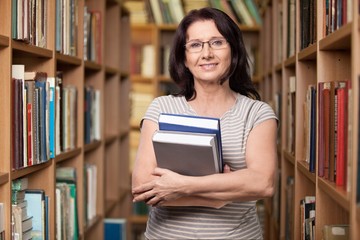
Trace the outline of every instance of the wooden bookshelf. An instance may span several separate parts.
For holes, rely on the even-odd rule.
[[[56,31],[56,18],[57,8],[56,1],[47,1],[45,31],[46,47],[36,46],[20,40],[13,39],[11,18],[16,14],[12,9],[12,0],[0,1],[0,108],[4,111],[0,120],[0,172],[0,201],[5,207],[5,239],[11,239],[11,184],[13,180],[24,177],[29,179],[29,188],[44,189],[46,194],[50,198],[49,213],[49,239],[55,239],[56,231],[56,168],[61,167],[72,167],[76,169],[77,200],[79,223],[79,239],[103,239],[104,234],[103,219],[109,217],[129,219],[130,214],[129,209],[132,203],[130,196],[129,147],[129,108],[130,103],[128,95],[130,90],[129,69],[129,57],[130,29],[129,14],[123,7],[123,1],[113,0],[102,0],[98,1],[82,0],[73,1],[76,5],[77,26],[73,36],[75,41],[72,47],[77,50],[72,53],[66,53],[58,49],[57,41],[59,37]],[[13,120],[12,64],[25,64],[25,71],[42,71],[47,73],[48,77],[56,77],[58,72],[62,72],[62,82],[63,86],[73,85],[77,91],[77,98],[75,116],[75,147],[65,150],[43,163],[13,170],[12,158],[13,140],[12,131]],[[84,89],[88,85],[100,92],[99,111],[99,137],[86,144],[85,137],[87,129],[84,129],[86,119],[84,115],[85,94]],[[84,33],[84,6],[87,10],[99,12],[101,18],[97,25],[99,32],[97,45],[96,60],[84,57],[84,39],[87,38]],[[97,169],[97,194],[95,216],[91,219],[86,219],[87,205],[86,192],[84,170],[88,164],[96,165]]]
[[[276,225],[269,211],[266,211],[267,232],[265,232],[265,239],[301,239],[301,218],[300,201],[307,196],[315,196],[316,202],[314,235],[316,239],[323,239],[323,229],[325,225],[336,224],[348,224],[350,228],[350,239],[358,239],[360,235],[359,205],[356,199],[359,194],[358,190],[358,148],[359,80],[360,70],[356,67],[360,60],[360,32],[359,28],[360,16],[358,11],[359,5],[358,1],[348,1],[350,18],[347,14],[347,22],[343,22],[333,30],[325,31],[326,19],[324,15],[326,5],[321,2],[312,1],[318,5],[312,9],[316,9],[313,24],[309,24],[309,36],[306,30],[307,22],[302,21],[304,1],[296,1],[295,42],[295,54],[289,56],[287,51],[290,22],[288,13],[291,0],[273,0],[264,4],[263,19],[276,24],[272,24],[260,30],[261,40],[260,47],[263,60],[261,77],[259,85],[263,94],[269,91],[274,94],[265,94],[265,100],[271,103],[276,101],[277,94],[281,93],[281,104],[279,114],[280,121],[279,138],[279,167],[281,182],[279,189],[281,207],[279,208],[280,224]],[[318,115],[322,112],[318,100],[320,92],[319,83],[338,82],[348,80],[351,85],[351,93],[348,104],[347,141],[347,160],[346,186],[338,186],[335,181],[324,178],[320,172],[320,166],[319,162],[322,157],[321,139],[318,130],[324,124]],[[308,154],[309,148],[308,141],[307,114],[304,105],[308,97],[308,87],[314,85],[316,90],[316,120],[315,124],[316,130],[313,147],[316,148],[314,160],[316,168],[311,172]],[[289,120],[290,107],[288,98],[290,90],[289,81],[295,75],[294,123]],[[290,175],[294,178],[294,192],[289,201],[287,195],[287,180]],[[289,138],[292,124],[294,125],[294,135]],[[288,150],[289,140],[294,147],[293,151]],[[303,46],[303,42],[307,41],[310,35],[310,45]],[[289,218],[292,223],[290,229],[286,229]],[[293,205],[292,209],[286,209],[286,204]],[[267,209],[273,205],[266,204]],[[335,139],[330,136],[329,141]]]

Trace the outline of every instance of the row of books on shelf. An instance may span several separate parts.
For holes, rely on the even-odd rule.
[[[27,43],[37,46],[46,48],[47,44],[47,39],[46,35],[47,27],[47,18],[46,14],[48,6],[47,5],[47,1],[40,1],[30,0],[26,1],[20,0],[11,0],[12,6],[12,26],[12,38],[14,39],[21,40]]]
[[[287,177],[285,192],[286,192],[285,203],[286,218],[285,225],[285,239],[291,239],[294,234],[293,229],[300,229],[300,240],[311,240],[315,239],[316,231],[316,197],[311,195],[304,196],[300,201],[299,206],[294,206],[295,188],[295,182],[293,176]],[[344,223],[345,224],[325,224],[322,228],[322,235],[324,240],[344,240],[349,239],[350,235],[349,230],[349,225]],[[300,220],[299,222],[300,226],[294,226],[294,207],[300,207]]]
[[[77,142],[77,119],[78,97],[78,90],[75,86],[69,85],[63,85],[62,73],[58,72],[56,77],[49,77],[46,72],[28,71],[25,70],[25,65],[18,64],[12,66],[12,118],[13,122],[12,131],[12,149],[13,169],[18,169],[44,162],[67,150],[76,148]],[[84,110],[85,118],[85,137],[86,142],[96,139],[100,139],[100,122],[99,118],[100,112],[100,92],[88,86],[85,91],[90,93],[85,95],[85,101],[86,105]]]
[[[350,81],[345,80],[343,81],[319,82],[318,84],[309,85],[306,90],[305,100],[303,104],[304,120],[304,159],[309,165],[309,171],[313,173],[317,171],[318,176],[335,183],[339,186],[349,189],[351,177],[349,175],[350,162],[347,161],[349,148],[348,139],[352,135],[348,132],[352,130],[349,115],[352,112],[349,103],[351,96],[351,86]],[[289,79],[289,91],[287,95],[287,131],[287,143],[286,150],[290,153],[295,153],[295,125],[296,113],[295,109],[296,89],[296,78],[292,75]],[[318,161],[318,169],[316,169],[316,161]]]
[[[184,1],[184,3],[180,0],[147,0],[143,1],[126,1],[125,6],[130,10],[130,18],[132,23],[154,23],[159,25],[164,24],[179,24],[185,14],[192,9],[197,9],[203,7],[211,7],[219,9],[225,12],[236,22],[249,26],[261,25],[262,21],[257,4],[252,0],[226,0],[192,1]]]
[[[18,40],[40,47],[47,48],[47,27],[48,21],[48,6],[47,1],[43,1],[29,0],[25,1],[21,0],[12,0],[12,38]],[[79,4],[79,0],[56,0],[55,21],[55,47],[56,51],[66,55],[77,56],[78,50],[78,41],[79,21],[79,16],[78,12]],[[102,62],[101,43],[101,33],[102,15],[100,11],[90,9],[85,5],[83,18],[84,22],[83,26],[84,38],[83,59],[96,62],[100,64]]]
[[[49,234],[49,204],[51,204],[50,198],[48,197],[43,189],[33,189],[29,188],[29,180],[26,176],[12,181],[12,230],[11,228],[13,239],[20,239],[24,240],[31,239],[51,239],[55,237]],[[56,172],[56,176],[55,203],[55,233],[56,239],[79,239],[79,227],[77,178],[75,168],[69,167],[57,167]],[[85,191],[86,196],[85,201],[85,210],[86,222],[91,221],[96,215],[96,165],[91,164],[87,164],[84,170],[86,182],[85,183],[86,188]],[[0,204],[0,216],[4,217],[3,209],[3,205]],[[4,232],[4,225],[6,221],[2,217],[3,231]]]
[[[352,21],[352,17],[353,1],[344,1],[326,0],[324,3],[324,7],[322,33],[323,36],[327,36],[341,27]],[[316,42],[318,38],[317,33],[317,14],[318,2],[311,0],[307,0],[303,1],[300,1],[299,12],[300,16],[300,49],[303,49]],[[288,46],[287,47],[287,55],[288,57],[292,56],[295,52],[295,21],[296,17],[295,6],[295,0],[288,0],[287,5],[288,32],[287,39]],[[281,16],[282,13],[278,13],[281,20]]]
[[[78,51],[77,47],[78,39],[77,35],[78,31],[78,11],[77,13],[78,5],[78,0],[56,0],[56,14],[55,18],[56,26],[56,51],[66,55],[76,56]],[[85,33],[85,27],[84,30]]]
[[[50,239],[49,232],[49,208],[50,200],[48,196],[46,195],[44,190],[40,189],[32,189],[28,188],[28,178],[23,178],[17,179],[12,182],[12,228],[11,230],[13,239],[20,239],[24,240],[33,239],[33,240],[40,239]]]

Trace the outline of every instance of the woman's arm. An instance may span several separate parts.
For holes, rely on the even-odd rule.
[[[149,120],[144,120],[142,125],[139,145],[132,174],[132,186],[134,199],[139,198],[139,201],[144,201],[151,205],[154,200],[149,203],[149,199],[154,197],[152,194],[153,186],[160,178],[159,174],[155,172],[157,165],[152,143],[152,137],[154,133],[158,128],[157,124]],[[176,195],[176,191],[174,191],[172,198],[165,202],[167,206],[205,206],[219,208],[227,203],[223,201],[213,201],[215,200],[201,197],[183,197],[180,195]],[[162,181],[168,181],[168,184],[171,184],[174,189],[178,186],[180,186],[181,179],[186,178],[186,177],[173,172],[169,170],[162,169],[168,173],[167,178],[163,177]],[[180,181],[178,182],[172,182],[165,179],[172,179]],[[142,189],[141,191],[137,190],[137,191],[133,189]]]
[[[192,204],[207,206],[213,206],[215,200],[215,205],[219,206],[231,201],[240,201],[255,200],[273,195],[277,156],[276,158],[276,137],[277,125],[275,120],[267,120],[255,127],[250,133],[247,141],[246,154],[246,158],[247,168],[224,174],[216,174],[200,177],[183,176],[168,170],[156,168],[156,162],[153,150],[151,150],[153,162],[151,170],[144,170],[148,175],[142,177],[143,181],[139,181],[140,177],[134,179],[137,184],[133,184],[134,201],[146,201],[148,205],[195,206]],[[143,162],[140,158],[142,154],[139,154],[139,162]],[[150,142],[151,149],[153,144]]]

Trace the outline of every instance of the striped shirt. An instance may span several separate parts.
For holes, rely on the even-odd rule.
[[[258,218],[256,210],[256,201],[249,201],[245,202],[232,202],[219,209],[204,207],[155,207],[150,209],[145,235],[147,239],[254,239],[263,239],[261,227]],[[271,107],[267,104],[263,102],[251,99],[242,95],[238,94],[235,104],[220,118],[221,132],[224,163],[230,166],[231,170],[237,170],[246,168],[245,156],[246,144],[249,133],[255,126],[268,119],[277,119]],[[150,105],[144,117],[144,118],[158,123],[159,113],[167,113],[191,115],[197,115],[197,113],[193,110],[184,97],[177,97],[170,95],[156,98]]]

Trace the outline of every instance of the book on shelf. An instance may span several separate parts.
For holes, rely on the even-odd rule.
[[[58,239],[79,239],[79,224],[78,218],[77,195],[77,191],[76,184],[72,182],[64,182],[57,180],[55,193],[56,201],[56,235]]]
[[[27,189],[25,193],[25,199],[28,203],[28,214],[33,217],[33,226],[31,234],[33,240],[48,239],[49,230],[48,221],[48,198],[45,194],[45,191],[40,189]]]
[[[323,234],[323,240],[346,240],[350,239],[350,226],[347,224],[335,224],[333,225],[324,225],[322,230]]]
[[[12,1],[12,18],[11,25],[12,35],[11,33],[12,38],[18,40],[40,47],[46,47],[47,43],[46,29],[47,27],[47,1]]]
[[[4,203],[0,202],[0,239],[3,240],[5,239],[5,210]]]
[[[84,134],[84,139],[86,144],[90,143],[95,140],[99,140],[101,139],[100,122],[101,106],[100,102],[101,94],[100,90],[94,88],[94,87],[90,86],[86,86],[84,95],[85,97],[84,102],[85,100],[85,105],[84,120],[85,124],[84,129],[85,133]]]
[[[104,240],[109,240],[113,239],[122,240],[126,240],[126,219],[120,218],[105,218],[104,221]]]
[[[349,81],[340,82],[337,90],[337,97],[336,112],[337,112],[336,119],[336,137],[335,141],[336,145],[336,161],[335,165],[336,171],[336,180],[335,182],[337,186],[346,186],[347,180],[346,182],[347,174],[347,160],[348,138],[348,114],[349,110],[352,111],[351,109],[348,109],[348,95]]]
[[[23,177],[21,178],[15,179],[11,182],[12,192],[11,190],[12,196],[12,201],[11,199],[12,206],[11,211],[12,223],[14,228],[13,230],[13,234],[16,238],[21,239],[31,239],[31,233],[33,226],[33,217],[28,211],[28,203],[25,197],[26,190],[28,189],[28,177]]]
[[[315,231],[315,196],[305,196],[304,198],[300,200],[300,214],[301,232],[300,230],[302,240],[310,239],[314,239]]]
[[[12,214],[13,228],[13,232],[12,234],[14,235],[15,239],[21,239],[23,240],[27,239],[31,239],[31,234],[33,227],[33,216],[31,215],[27,215],[26,208],[23,208],[17,205],[12,205]]]
[[[87,222],[92,220],[96,216],[97,212],[97,207],[96,209],[97,203],[97,166],[94,164],[89,163],[85,165],[85,195],[86,197],[84,198],[85,202],[85,218]]]
[[[309,165],[309,171],[313,173],[315,172],[316,160],[316,110],[317,100],[316,85],[309,85],[306,94],[306,99],[304,105],[304,128],[306,136],[304,139],[305,154],[305,160]]]
[[[25,66],[20,64],[13,64],[12,67],[12,122],[13,120],[12,129],[12,169],[18,169],[27,166],[27,152],[26,148],[27,142],[27,137],[26,130],[27,132],[26,121],[25,117],[27,112],[26,105],[24,105],[24,99],[26,99],[26,92],[24,86],[24,78]]]
[[[294,220],[293,222],[294,216],[294,204],[295,184],[295,180],[293,176],[288,176],[286,180],[285,193],[285,224],[286,222],[285,229],[285,239],[291,239],[293,235],[294,227]]]
[[[78,217],[77,196],[76,173],[76,169],[73,167],[57,167],[56,170],[56,228],[56,236],[60,239],[79,239],[79,224]]]
[[[56,23],[55,31],[56,51],[66,55],[76,56],[77,52],[77,42],[78,20],[78,15],[77,11],[78,7],[78,0],[72,0],[68,1],[62,0],[57,0],[56,2],[55,25]]]
[[[220,164],[219,162],[216,138],[216,134],[208,134],[160,130],[154,133],[152,140],[158,167],[169,169],[180,174],[194,176],[202,176],[220,172],[219,168]]]
[[[286,97],[287,97],[287,117],[286,122],[287,120],[286,127],[286,148],[287,152],[291,154],[295,154],[295,134],[296,114],[295,108],[296,104],[295,100],[296,98],[296,76],[290,76],[289,79],[289,90]]]
[[[318,176],[335,183],[338,186],[342,186],[346,189],[348,170],[347,158],[348,140],[348,117],[349,111],[348,107],[349,89],[349,81],[333,81],[329,82],[320,82],[318,87],[319,91],[319,128],[318,132],[319,136],[319,153],[318,158],[319,164]]]
[[[218,153],[219,165],[219,171],[223,173],[223,166],[222,141],[221,134],[220,119],[216,118],[177,114],[161,113],[158,120],[159,124],[159,130],[171,131],[190,132],[198,133],[215,134],[216,136],[216,140]]]
[[[24,190],[28,188],[28,177],[23,177],[16,179],[12,181],[12,191],[17,191]]]

